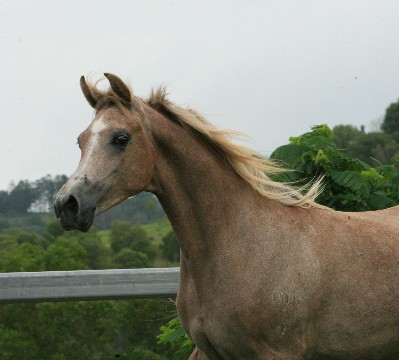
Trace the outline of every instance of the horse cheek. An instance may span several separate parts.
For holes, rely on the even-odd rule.
[[[131,192],[136,193],[143,191],[147,189],[151,181],[154,171],[154,154],[143,139],[141,139],[136,142],[133,150],[133,154],[127,157],[128,160],[125,166],[125,178],[126,188],[130,190]]]

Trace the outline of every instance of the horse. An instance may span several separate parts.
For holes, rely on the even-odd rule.
[[[130,88],[116,75],[105,73],[110,86],[105,90],[81,76],[80,83],[85,98],[95,111],[90,125],[78,136],[81,157],[78,167],[54,198],[55,214],[65,230],[89,231],[94,217],[131,196],[144,191],[151,192],[158,198],[172,225],[181,249],[180,284],[177,299],[177,311],[183,327],[196,346],[189,359],[207,360],[236,359],[267,360],[399,359],[399,207],[363,213],[340,212],[317,205],[315,198],[322,188],[318,180],[304,192],[291,185],[274,182],[271,175],[282,168],[232,139],[237,133],[216,128],[196,111],[179,106],[169,100],[164,87],[153,90],[147,99],[135,96]]]

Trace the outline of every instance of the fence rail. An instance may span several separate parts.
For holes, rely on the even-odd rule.
[[[173,297],[177,293],[179,281],[179,268],[147,268],[145,269],[123,269],[101,270],[60,271],[4,273],[0,273],[0,303],[42,302],[51,301],[103,300],[108,299],[146,298],[163,297]]]

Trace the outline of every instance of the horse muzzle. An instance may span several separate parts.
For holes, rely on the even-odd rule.
[[[56,216],[60,221],[60,224],[63,229],[67,231],[72,230],[78,230],[83,232],[87,232],[91,227],[93,223],[95,214],[96,207],[87,204],[84,208],[80,202],[78,197],[71,194],[59,195],[57,194],[54,199],[54,208]]]

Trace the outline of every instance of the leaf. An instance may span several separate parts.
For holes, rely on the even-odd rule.
[[[302,162],[302,157],[303,153],[307,150],[304,147],[293,144],[288,144],[278,147],[271,155],[271,159],[279,160],[289,165],[294,168],[300,163]]]
[[[333,139],[333,131],[325,124],[321,124],[323,125],[316,125],[311,128],[313,133],[328,139]]]
[[[287,171],[287,172],[272,174],[269,175],[270,178],[274,181],[288,183],[295,183],[302,180],[303,178],[302,174],[298,171]]]
[[[366,170],[370,169],[370,166],[358,159],[349,156],[345,154],[341,151],[337,149],[336,156],[336,162],[335,164],[336,170],[345,171],[345,170],[360,171]]]
[[[318,150],[320,149],[331,150],[335,150],[335,145],[333,141],[333,133],[331,129],[326,125],[317,125],[312,127],[312,131],[297,137],[290,137],[290,143],[296,145]]]
[[[357,192],[364,196],[368,196],[370,192],[370,187],[368,183],[366,178],[359,173],[354,171],[346,171],[338,172],[336,171],[331,174],[332,179],[339,185],[343,187],[348,188],[354,192]]]
[[[368,200],[369,207],[373,210],[379,210],[391,207],[396,205],[395,201],[386,196],[386,194],[380,191],[371,194]]]
[[[316,156],[315,155],[315,160],[316,164],[321,164],[329,162],[329,158],[327,154],[324,150],[320,149],[319,151],[318,149]]]
[[[160,327],[161,333],[161,334],[157,336],[159,340],[159,343],[172,343],[181,338],[185,337],[185,333],[181,325],[178,317],[175,317],[164,326]]]

